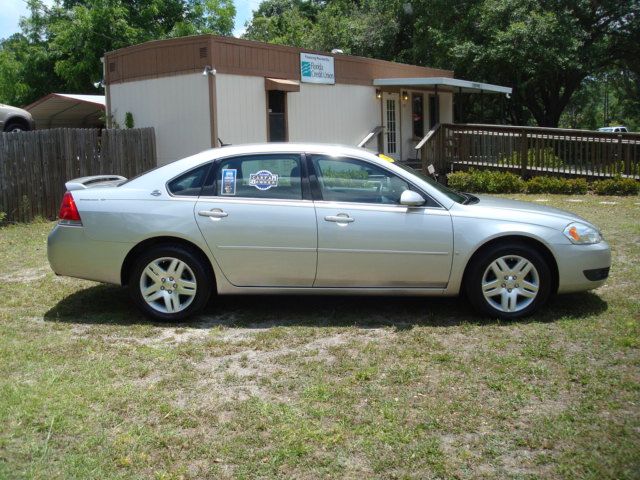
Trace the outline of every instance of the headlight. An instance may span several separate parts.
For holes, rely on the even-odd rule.
[[[571,223],[563,231],[564,235],[574,244],[595,244],[602,241],[602,236],[597,230],[581,223]]]

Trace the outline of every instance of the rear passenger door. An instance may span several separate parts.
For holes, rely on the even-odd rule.
[[[305,167],[299,154],[284,153],[280,154],[258,154],[230,157],[217,161],[212,171],[212,181],[208,181],[195,207],[195,218],[207,244],[225,276],[234,286],[310,287],[315,279],[317,251],[317,228],[314,206],[306,185],[302,181]]]

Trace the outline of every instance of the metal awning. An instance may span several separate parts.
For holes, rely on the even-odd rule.
[[[278,91],[291,92],[300,92],[300,83],[295,80],[283,79],[271,78],[265,77],[265,90],[270,91],[274,90]]]
[[[32,114],[36,124],[36,128],[79,127],[91,128],[104,126],[105,96],[101,95],[51,93],[24,108]]]
[[[415,88],[426,88],[430,87],[437,88],[442,91],[450,91],[456,93],[494,93],[511,94],[513,88],[484,83],[444,77],[421,77],[419,78],[386,78],[374,79],[373,86],[388,87]]]

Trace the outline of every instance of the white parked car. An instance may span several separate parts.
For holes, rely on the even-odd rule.
[[[599,132],[618,133],[628,133],[628,129],[624,126],[615,126],[611,127],[603,127],[598,129]]]
[[[213,294],[329,294],[455,296],[463,291],[480,313],[510,319],[534,313],[552,294],[590,290],[603,284],[610,268],[610,249],[595,226],[572,213],[530,203],[455,192],[403,165],[386,161],[362,149],[314,144],[270,144],[225,147],[210,150],[156,169],[131,180],[115,176],[89,177],[68,181],[58,223],[48,238],[48,256],[52,269],[58,274],[127,286],[135,303],[143,312],[158,319],[177,320],[199,312]]]

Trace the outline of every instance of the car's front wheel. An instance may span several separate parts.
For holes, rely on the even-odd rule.
[[[138,257],[132,269],[128,285],[131,296],[136,305],[147,315],[156,319],[167,321],[178,321],[195,314],[202,310],[207,303],[212,289],[212,283],[208,270],[201,259],[189,249],[175,245],[164,245],[152,248]]]
[[[510,244],[497,245],[479,254],[471,263],[465,279],[465,289],[471,303],[480,312],[495,318],[513,319],[530,315],[546,303],[552,291],[552,277],[550,269],[544,257],[535,249],[527,245],[514,243]]]

